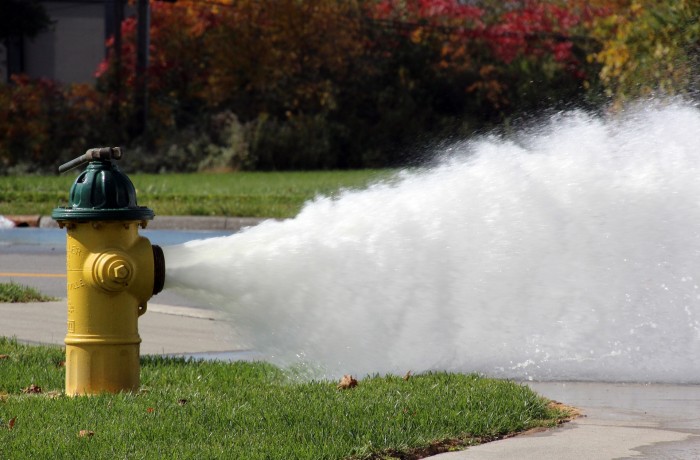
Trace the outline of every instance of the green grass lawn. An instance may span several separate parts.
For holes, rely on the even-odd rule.
[[[56,300],[56,299],[42,294],[34,288],[18,284],[14,282],[10,282],[8,283],[0,283],[0,303],[6,302],[10,303],[21,302],[42,302]]]
[[[0,458],[103,459],[125,458],[190,459],[236,458],[247,459],[275,459],[410,458],[487,441],[539,426],[553,426],[567,417],[567,413],[555,408],[524,385],[471,375],[432,373],[405,378],[390,376],[364,378],[356,388],[341,390],[331,381],[301,382],[274,366],[263,363],[231,363],[198,361],[148,356],[142,358],[142,389],[139,393],[70,398],[62,394],[64,373],[62,348],[25,345],[0,337]]]
[[[332,195],[343,189],[363,188],[371,183],[390,178],[395,172],[390,170],[361,170],[357,171],[290,172],[244,172],[221,174],[128,174],[136,188],[139,205],[151,208],[159,215],[196,215],[286,218],[297,214],[304,202],[318,195]],[[54,207],[66,205],[70,188],[75,178],[75,174],[65,174],[60,176],[40,176],[0,177],[0,215],[25,214],[49,215]]]

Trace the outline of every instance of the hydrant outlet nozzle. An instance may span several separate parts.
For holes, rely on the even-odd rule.
[[[164,286],[166,269],[165,268],[165,259],[163,251],[161,247],[157,245],[152,245],[153,256],[154,264],[154,277],[153,290],[152,295],[155,295],[162,291]]]

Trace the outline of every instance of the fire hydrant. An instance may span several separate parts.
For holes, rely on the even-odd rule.
[[[85,154],[59,167],[59,171],[63,172],[89,162],[87,168],[77,177],[70,191],[69,207],[56,207],[51,214],[61,228],[67,228],[67,312],[66,359],[65,363],[66,375],[65,391],[67,395],[95,394],[105,392],[136,391],[140,384],[140,337],[138,333],[138,318],[146,312],[148,300],[163,289],[165,269],[162,249],[138,234],[138,226],[144,228],[155,215],[151,209],[137,205],[135,189],[130,179],[118,169],[113,161],[122,158],[121,149],[114,147],[89,149]]]

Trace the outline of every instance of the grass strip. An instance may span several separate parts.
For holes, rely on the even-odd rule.
[[[0,303],[13,303],[36,302],[43,302],[57,300],[57,299],[42,294],[34,288],[16,283],[12,281],[8,283],[0,283]]]
[[[331,381],[297,381],[291,374],[265,363],[197,361],[153,356],[142,357],[142,391],[135,393],[70,398],[63,395],[63,350],[58,347],[28,346],[0,337],[0,458],[106,459],[111,458],[148,459],[152,458],[343,459],[415,458],[502,437],[538,426],[554,426],[568,415],[521,384],[461,374],[431,373],[409,377],[375,376],[365,378],[354,388],[341,390]]]
[[[128,174],[136,188],[139,205],[151,207],[158,215],[201,215],[214,216],[288,218],[297,214],[305,202],[319,195],[332,196],[345,189],[362,189],[375,182],[391,179],[396,172],[389,170],[361,170],[353,171],[275,172],[242,172],[222,174],[203,173],[181,174]],[[33,214],[49,215],[54,207],[67,205],[70,188],[75,178],[74,174],[67,174],[60,176],[12,176],[0,177],[0,214],[12,215]]]

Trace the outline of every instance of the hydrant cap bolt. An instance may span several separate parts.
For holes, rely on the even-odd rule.
[[[93,267],[93,278],[98,285],[106,291],[115,292],[123,290],[129,285],[133,276],[133,265],[129,260],[127,255],[117,251],[110,253],[103,253],[97,259]]]
[[[128,267],[123,264],[119,263],[117,266],[113,267],[113,277],[116,279],[122,279],[120,280],[127,279],[129,276],[129,271]]]

